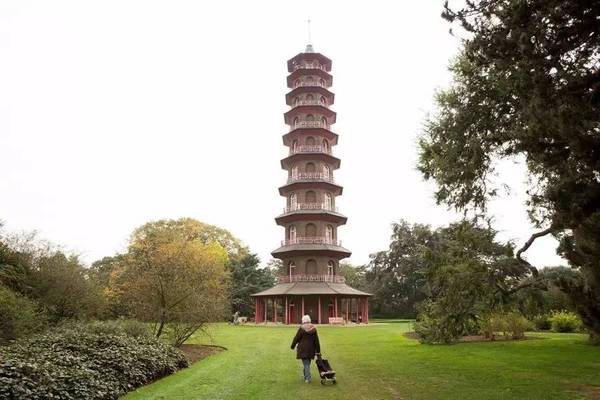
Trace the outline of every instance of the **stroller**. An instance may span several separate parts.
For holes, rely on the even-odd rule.
[[[316,363],[319,373],[321,380],[321,384],[324,385],[329,383],[336,384],[335,371],[331,367],[327,359],[322,359],[320,352],[316,356]]]

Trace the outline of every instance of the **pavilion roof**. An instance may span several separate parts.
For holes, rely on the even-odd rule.
[[[286,283],[278,284],[273,287],[258,293],[251,295],[256,297],[269,296],[294,295],[337,295],[360,296],[371,296],[373,295],[353,288],[344,283],[320,282],[296,282],[292,283]]]

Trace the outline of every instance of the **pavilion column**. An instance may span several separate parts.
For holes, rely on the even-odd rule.
[[[288,302],[288,298],[286,295],[285,300],[285,309],[284,316],[285,320],[284,322],[286,325],[289,324],[289,319],[288,312],[289,312],[288,308],[289,308]]]
[[[338,316],[338,300],[337,296],[334,296],[334,315],[336,319]]]
[[[301,316],[302,318],[305,314],[305,309],[304,296],[302,296],[301,301]]]
[[[318,324],[321,324],[321,296],[319,296],[318,299]]]
[[[264,322],[267,323],[268,321],[268,299],[269,298],[265,297],[264,302]]]
[[[277,321],[277,298],[274,298],[273,301],[273,322],[276,323]]]
[[[349,322],[350,318],[349,317],[349,303],[350,299],[346,299],[346,322]]]
[[[368,300],[369,300],[367,296],[365,299],[365,308],[366,322],[368,325],[369,321],[369,315]]]

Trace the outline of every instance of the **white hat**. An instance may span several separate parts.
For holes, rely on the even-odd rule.
[[[309,315],[304,315],[302,318],[302,324],[309,323],[311,323],[311,319]]]

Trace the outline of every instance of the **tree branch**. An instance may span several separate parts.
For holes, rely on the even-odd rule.
[[[526,265],[531,271],[534,276],[537,276],[538,272],[536,268],[527,261],[522,258],[521,255],[528,250],[537,238],[542,237],[546,235],[555,231],[554,227],[551,226],[545,230],[532,234],[525,244],[518,250],[515,257],[521,263]]]

